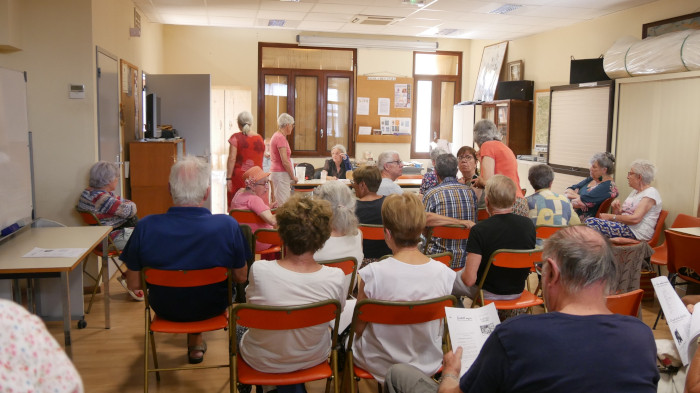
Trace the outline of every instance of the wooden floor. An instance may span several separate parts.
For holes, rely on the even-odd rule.
[[[85,329],[77,329],[74,321],[72,331],[74,362],[84,381],[85,391],[91,393],[138,392],[143,390],[144,312],[143,303],[133,301],[116,281],[110,281],[112,329],[104,329],[104,311],[101,294],[97,295],[92,311],[86,317],[88,325]],[[225,367],[220,369],[166,372],[161,374],[161,381],[157,383],[153,374],[149,380],[149,392],[229,392],[228,371]],[[161,366],[179,366],[187,364],[185,335],[162,334],[156,337]],[[226,331],[205,333],[208,348],[203,365],[226,362]],[[659,307],[657,301],[643,302],[643,320],[649,327],[653,325]],[[48,322],[47,326],[59,343],[63,343],[62,322]],[[671,334],[663,319],[653,334],[656,338],[671,339]],[[361,393],[369,393],[377,391],[370,381],[363,381],[360,385]],[[310,393],[323,393],[324,382],[306,385]]]

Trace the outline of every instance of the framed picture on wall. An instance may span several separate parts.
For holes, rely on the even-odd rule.
[[[502,42],[484,47],[474,92],[473,101],[492,101],[494,97],[498,81],[505,56],[508,42]]]
[[[643,25],[642,38],[657,36],[667,33],[691,29],[700,30],[700,12],[694,13],[658,21],[649,23]]]
[[[533,144],[535,152],[532,154],[536,154],[542,152],[546,152],[549,141],[549,123],[550,101],[550,89],[543,89],[534,91],[534,121]]]
[[[516,61],[508,62],[506,69],[508,73],[508,81],[516,81],[523,80],[523,75],[524,71],[523,60],[518,60]]]

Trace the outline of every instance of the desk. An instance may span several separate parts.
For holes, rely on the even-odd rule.
[[[64,326],[65,350],[68,356],[72,358],[70,331],[71,318],[68,273],[76,268],[92,251],[101,241],[103,249],[107,249],[107,237],[112,230],[111,226],[96,226],[94,227],[67,227],[25,228],[11,238],[0,244],[0,279],[51,277],[60,277],[62,285],[62,303]],[[85,253],[78,257],[68,258],[23,258],[24,255],[35,247],[46,248],[86,248]],[[103,271],[105,316],[106,328],[110,328],[109,303],[109,278],[107,264],[107,257],[102,258]]]
[[[419,188],[422,182],[422,179],[398,179],[394,182],[402,188]],[[314,188],[318,186],[323,184],[324,182],[319,179],[313,179],[311,180],[306,180],[302,182],[294,184],[294,188],[305,189]],[[337,181],[343,182],[349,185],[349,180],[341,179]],[[328,181],[334,181],[333,179]]]
[[[667,229],[669,230],[692,236],[700,237],[700,227],[689,227],[687,228],[671,228]]]

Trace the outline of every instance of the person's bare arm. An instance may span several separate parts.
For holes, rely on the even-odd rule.
[[[472,227],[476,224],[470,220],[461,220],[454,218],[437,214],[438,213],[428,212],[426,214],[426,226],[432,227],[432,226],[455,225],[462,226],[468,228]]]
[[[359,283],[358,293],[357,297],[357,301],[358,303],[362,300],[367,298],[367,297],[364,290],[364,286],[365,286],[364,282],[360,280]],[[361,335],[367,324],[366,322],[359,321],[356,327],[355,332],[357,336],[361,336]]]
[[[487,182],[495,173],[495,162],[494,158],[486,156],[482,158],[481,163],[481,175],[476,179],[472,181],[473,186],[479,188],[484,188]]]
[[[655,204],[656,203],[653,199],[645,197],[641,200],[633,214],[629,215],[614,214],[604,213],[600,215],[601,219],[618,222],[628,225],[635,225],[641,222],[644,217]]]
[[[229,152],[227,162],[227,167],[226,178],[233,178],[234,169],[237,153],[237,148],[231,144],[229,148]],[[233,191],[232,190],[233,185],[231,180],[227,180],[227,186],[229,191]]]
[[[438,393],[461,393],[459,386],[459,376],[461,367],[462,347],[458,347],[454,352],[449,352],[444,355],[441,381],[438,389]]]
[[[482,259],[482,255],[473,253],[468,253],[467,258],[465,264],[465,268],[462,272],[461,279],[466,286],[469,287],[476,285],[477,275],[478,269]]]
[[[133,291],[141,290],[141,271],[134,271],[127,268],[127,270],[125,274],[126,278],[127,288]]]
[[[288,156],[286,152],[287,148],[285,147],[279,147],[278,149],[283,167],[284,167],[286,172],[287,172],[294,183],[298,182],[298,180],[296,176],[295,177],[294,169],[292,166]]]
[[[273,226],[277,225],[275,216],[271,213],[271,210],[266,210],[262,212],[261,212],[259,216],[269,224]]]
[[[247,281],[248,272],[248,268],[247,264],[244,264],[244,266],[240,268],[234,268],[232,269],[233,273],[233,281],[236,283],[243,283]]]

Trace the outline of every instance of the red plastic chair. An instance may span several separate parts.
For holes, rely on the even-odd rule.
[[[600,218],[601,213],[607,213],[610,209],[611,203],[615,200],[614,196],[603,201],[599,207],[595,215],[595,218]]]
[[[478,209],[477,214],[477,218],[478,222],[489,218],[490,216],[487,210],[485,209]]]
[[[418,324],[441,319],[445,330],[443,334],[443,352],[451,350],[449,342],[445,319],[445,307],[456,307],[457,299],[451,295],[443,297],[413,302],[385,301],[370,299],[365,299],[358,302],[354,310],[347,347],[347,356],[343,378],[343,392],[357,393],[357,382],[361,379],[374,379],[370,373],[363,369],[354,365],[352,345],[356,335],[356,328],[359,323],[375,323],[391,325],[399,325]],[[409,341],[405,345],[412,345]]]
[[[232,374],[231,378],[232,392],[237,392],[237,383],[252,385],[288,385],[323,379],[327,379],[326,388],[326,393],[330,392],[330,382],[334,381],[334,393],[339,393],[337,362],[337,340],[341,309],[340,302],[336,300],[327,300],[320,302],[297,306],[280,307],[259,305],[247,303],[237,304],[232,310],[232,320],[237,325],[258,329],[273,330],[285,330],[305,328],[333,321],[331,352],[330,360],[325,361],[311,368],[284,373],[267,373],[256,370],[246,363],[238,350],[235,325],[233,331]],[[280,341],[280,346],[286,344]]]
[[[430,243],[436,238],[448,239],[455,240],[464,240],[469,238],[470,229],[462,226],[454,225],[449,225],[443,226],[428,227],[428,232],[426,236],[426,242],[422,253],[427,254]]]
[[[541,225],[537,225],[539,226],[536,226],[536,237],[540,239],[547,239],[553,235],[555,233],[561,229],[568,227],[566,226]]]
[[[152,312],[148,294],[149,290],[144,290],[145,298],[146,337],[144,352],[144,391],[148,392],[148,381],[149,373],[155,372],[157,380],[160,381],[160,371],[190,370],[195,369],[228,367],[230,375],[233,378],[232,347],[232,325],[229,317],[228,308],[215,317],[200,321],[186,322],[177,322],[164,319]],[[159,368],[157,356],[156,345],[154,338],[154,332],[179,334],[188,333],[198,333],[228,328],[229,344],[229,363],[207,366],[164,368]],[[223,267],[219,267],[197,270],[162,270],[145,267],[141,272],[142,288],[147,288],[147,285],[153,285],[182,288],[203,286],[226,281],[228,290],[228,299],[232,299],[232,282],[230,269]],[[149,342],[153,357],[154,368],[149,368]],[[233,385],[229,390],[234,391]]]
[[[254,232],[253,237],[253,244],[257,244],[259,242],[269,244],[273,246],[265,250],[260,251],[259,255],[264,256],[269,254],[281,252],[283,257],[284,254],[282,241],[280,237],[277,229],[264,228],[260,228]]]
[[[661,210],[655,226],[655,230],[653,236],[648,240],[648,244],[652,247],[656,247],[665,222],[666,217],[668,216],[669,212],[665,210]]]
[[[667,244],[665,241],[660,245],[654,248],[654,254],[652,255],[650,260],[652,264],[657,265],[659,275],[661,275],[661,267],[666,266],[668,262],[667,249]],[[684,214],[678,214],[670,228],[679,228],[700,227],[700,218],[691,216]]]
[[[448,251],[449,252],[437,253],[438,254],[426,255],[430,258],[446,265],[447,267],[452,269],[451,265],[453,258],[453,253]],[[456,268],[452,270],[458,271],[462,269],[463,268]]]
[[[358,227],[363,235],[363,239],[368,240],[385,240],[384,232],[384,228],[382,225],[360,224]]]
[[[606,303],[609,310],[616,314],[627,315],[635,317],[639,316],[639,310],[644,292],[642,289],[638,289],[622,294],[610,295],[606,297]]]
[[[228,213],[240,224],[255,224],[264,225],[268,223],[264,219],[257,215],[254,211],[245,209],[233,209]]]
[[[346,276],[350,275],[350,279],[348,293],[348,298],[350,298],[354,289],[355,285],[356,274],[358,265],[358,261],[353,257],[345,257],[331,260],[317,261],[318,264],[324,265],[341,269]]]

